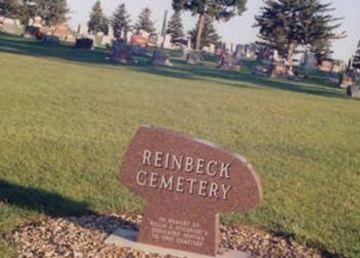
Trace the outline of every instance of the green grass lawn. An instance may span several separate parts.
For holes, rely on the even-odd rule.
[[[122,157],[131,138],[140,124],[150,124],[176,130],[217,143],[248,158],[261,176],[264,198],[261,207],[249,214],[233,214],[223,217],[227,223],[251,224],[281,234],[292,235],[301,241],[319,248],[330,256],[337,254],[352,257],[360,257],[360,101],[347,98],[344,93],[321,77],[313,77],[303,83],[254,77],[248,71],[240,72],[221,71],[209,66],[191,66],[176,60],[174,68],[162,68],[150,66],[142,59],[138,65],[126,67],[114,65],[105,60],[105,50],[89,51],[76,51],[69,47],[44,47],[40,43],[0,34],[0,233],[6,232],[25,220],[36,219],[42,213],[54,216],[92,212],[141,212],[143,203],[117,182],[117,175]],[[0,240],[0,256],[10,255],[12,248]]]

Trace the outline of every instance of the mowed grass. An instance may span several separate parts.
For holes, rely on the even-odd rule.
[[[345,97],[344,92],[328,84],[324,78],[314,78],[303,83],[254,77],[248,72],[233,72],[221,71],[209,66],[192,66],[177,62],[174,68],[156,68],[143,62],[136,66],[117,66],[104,61],[105,51],[76,52],[69,47],[47,48],[36,42],[0,35],[0,234],[5,233],[26,220],[36,219],[43,213],[53,216],[80,215],[89,212],[119,212],[134,213],[141,212],[144,203],[119,184],[117,176],[122,157],[131,138],[141,124],[149,124],[169,128],[214,142],[247,157],[261,176],[264,198],[262,205],[256,210],[247,214],[230,214],[223,218],[228,223],[249,224],[281,234],[294,236],[297,240],[319,248],[330,256],[338,254],[350,257],[360,257],[360,102]],[[9,247],[4,241],[0,241],[0,256],[10,256],[14,247]]]

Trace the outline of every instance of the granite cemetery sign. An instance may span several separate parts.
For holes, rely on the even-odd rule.
[[[219,212],[247,211],[256,207],[261,199],[261,192],[258,179],[250,164],[242,157],[236,154],[232,154],[212,144],[164,129],[143,126],[138,131],[132,141],[125,155],[119,176],[121,183],[137,193],[146,200],[147,205],[137,240],[142,243],[211,256],[215,256],[219,245]]]

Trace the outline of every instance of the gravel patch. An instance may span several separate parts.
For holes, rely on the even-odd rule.
[[[141,258],[161,258],[156,254],[144,253],[131,249],[112,246],[108,246],[104,244],[105,239],[119,227],[136,230],[138,230],[138,226],[141,221],[141,216],[130,217],[125,215],[116,215],[92,215],[80,217],[56,218],[45,217],[44,219],[34,222],[25,223],[6,235],[5,238],[10,244],[16,244],[18,248],[16,253],[19,258],[66,257],[80,258],[85,257],[108,257]],[[221,250],[236,249],[252,254],[255,257],[309,257],[318,258],[323,256],[316,250],[302,246],[294,241],[285,238],[274,236],[270,234],[251,227],[231,227],[221,225]],[[175,258],[168,255],[166,258]]]

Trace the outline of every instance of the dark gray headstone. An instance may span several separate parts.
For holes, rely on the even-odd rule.
[[[129,64],[133,63],[132,53],[132,49],[131,46],[121,42],[114,42],[113,47],[112,45],[111,53],[110,57],[112,61],[122,64]]]
[[[162,50],[154,50],[153,54],[152,63],[153,65],[164,66],[173,66],[173,65],[170,60],[170,54],[168,51]]]
[[[78,49],[85,49],[89,50],[93,48],[94,41],[92,40],[94,39],[86,38],[78,38],[80,39],[76,39],[75,48]]]
[[[43,38],[42,42],[47,45],[52,45],[50,46],[59,45],[60,41],[58,37],[56,36],[49,35],[45,35]]]

